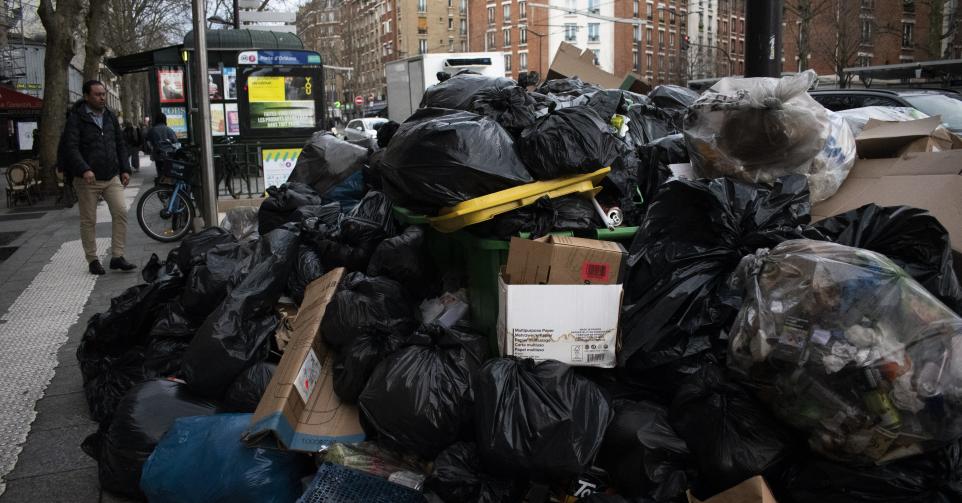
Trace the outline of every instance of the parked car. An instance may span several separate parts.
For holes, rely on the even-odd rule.
[[[380,126],[388,121],[389,119],[373,117],[352,120],[341,130],[341,134],[347,141],[356,141],[370,139],[376,139],[377,135],[377,130]]]
[[[830,90],[816,90],[810,91],[811,96],[826,108],[835,111],[871,106],[911,107],[915,108],[930,116],[941,115],[943,122],[948,129],[957,134],[962,134],[962,94],[952,90],[932,89],[834,89]]]

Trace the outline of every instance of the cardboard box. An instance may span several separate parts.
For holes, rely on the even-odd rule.
[[[777,503],[770,489],[767,484],[761,476],[755,476],[725,491],[703,501],[695,498],[689,490],[687,494],[689,503]]]
[[[623,285],[522,285],[506,284],[502,275],[499,279],[499,301],[498,336],[500,353],[539,361],[554,359],[571,365],[613,368],[616,364],[616,353],[619,344],[618,331]]]
[[[856,138],[856,145],[858,157],[866,159],[889,158],[898,157],[904,154],[918,152],[935,152],[962,148],[962,140],[941,126],[942,121],[940,115],[911,121],[893,122],[870,119],[863,130]]]
[[[637,74],[629,73],[621,78],[603,70],[594,64],[594,54],[589,50],[580,48],[567,42],[561,42],[550,65],[545,80],[578,77],[584,82],[598,85],[606,89],[623,89],[643,94],[648,93],[652,88],[649,82]]]
[[[259,403],[243,440],[249,445],[253,445],[309,452],[317,452],[334,442],[360,442],[366,438],[360,425],[357,407],[341,402],[333,391],[332,355],[322,344],[319,328],[327,306],[333,296],[344,273],[343,267],[331,271],[309,284],[297,316],[294,321],[292,338],[264,395]]]
[[[962,150],[950,150],[939,152],[909,153],[897,158],[858,160],[837,193],[812,208],[813,220],[818,220],[854,209],[870,203],[886,206],[906,205],[928,210],[948,230],[953,249],[962,252],[962,171]]]
[[[512,238],[504,278],[509,285],[528,285],[549,284],[554,285],[617,284],[621,283],[628,252],[619,243],[570,237],[550,236],[536,240],[529,240],[518,238]]]

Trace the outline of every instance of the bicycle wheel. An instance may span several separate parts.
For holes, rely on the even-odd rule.
[[[168,213],[168,206],[174,191],[172,187],[153,187],[143,194],[137,204],[137,219],[140,226],[148,237],[161,242],[173,242],[182,239],[190,230],[190,225],[194,217],[194,208],[188,198],[182,194],[178,193],[174,211]]]

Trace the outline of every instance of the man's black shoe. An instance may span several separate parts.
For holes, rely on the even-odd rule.
[[[96,275],[104,275],[106,272],[99,261],[100,260],[95,260],[89,263],[89,273]]]
[[[130,271],[138,267],[126,261],[125,257],[115,257],[111,259],[109,266],[111,270],[115,270]]]

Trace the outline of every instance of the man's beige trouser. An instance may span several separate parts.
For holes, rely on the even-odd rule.
[[[124,188],[118,176],[114,176],[110,181],[97,180],[89,184],[84,181],[82,177],[74,177],[73,182],[77,197],[80,217],[80,223],[81,239],[86,259],[88,263],[98,259],[96,244],[96,224],[98,196],[102,196],[108,206],[111,215],[112,225],[112,257],[120,257],[124,255],[127,221],[127,211],[124,198]]]

